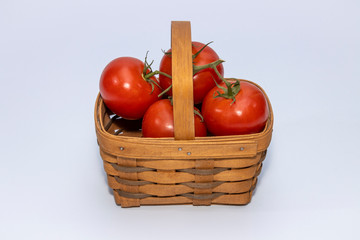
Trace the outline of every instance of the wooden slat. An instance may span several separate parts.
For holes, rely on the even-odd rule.
[[[122,207],[127,207],[140,206],[140,203],[139,199],[125,198],[123,198],[121,204]],[[119,173],[115,175],[118,175],[120,178],[125,179],[137,181],[138,179],[138,173],[127,173],[116,171]],[[123,186],[119,189],[126,192],[136,193],[139,193],[139,186],[137,186],[121,185]],[[136,161],[121,159],[120,162],[122,166],[132,167],[136,167]]]
[[[186,182],[190,182],[195,180],[195,176],[191,174],[187,173],[179,172],[141,172],[143,173],[138,173],[138,178],[142,180],[163,184],[170,184]]]
[[[123,179],[134,180],[141,180],[148,181],[156,183],[165,184],[171,184],[196,181],[199,182],[207,182],[212,181],[212,177],[206,176],[200,176],[188,173],[182,172],[175,172],[174,170],[166,171],[167,170],[159,171],[148,171],[136,173],[125,173],[120,171],[116,171],[111,165],[105,162],[104,165],[105,170],[109,175],[118,176]],[[261,163],[248,168],[226,170],[221,172],[214,175],[213,180],[216,181],[241,181],[251,179],[257,175],[261,169]]]
[[[172,85],[174,117],[174,131],[175,139],[180,140],[192,140],[195,138],[194,121],[193,87],[192,47],[191,44],[191,33],[190,22],[184,21],[174,21],[171,26],[172,66]]]
[[[138,166],[146,167],[151,168],[162,169],[162,170],[181,169],[193,168],[195,167],[195,163],[194,161],[182,160],[173,160],[167,159],[169,160],[139,160],[138,162]]]
[[[144,193],[152,195],[163,196],[172,196],[186,193],[190,193],[194,191],[193,189],[182,184],[174,185],[148,184],[143,186],[139,186],[138,191]],[[255,179],[251,179],[243,181],[237,182],[226,182],[221,184],[213,189],[213,192],[230,193],[242,193],[250,191],[251,187],[256,183],[256,177]],[[123,184],[117,182],[113,176],[108,176],[108,183],[109,187],[116,190],[117,189],[123,190]],[[133,190],[129,192],[134,192]]]
[[[257,171],[257,167],[259,166],[255,166],[253,167],[242,169],[234,169],[222,172],[214,176],[214,180],[217,181],[240,181],[250,179],[254,177]]]
[[[173,185],[163,184],[147,184],[139,187],[135,191],[131,189],[129,192],[134,192],[132,193],[139,192],[152,195],[163,196],[173,196],[181,194],[195,192],[192,188],[182,184]],[[237,182],[225,182],[215,187],[212,192],[231,193],[241,193],[245,192],[250,191],[251,187],[256,184],[256,178],[252,179]],[[125,190],[124,185],[116,181],[116,179],[112,176],[108,176],[108,184],[110,188],[115,189]],[[203,193],[212,193],[208,191]]]
[[[239,194],[234,194],[224,195],[219,197],[213,200],[212,201],[213,204],[219,204],[238,205],[244,205],[249,203],[251,199],[251,192],[248,192]]]
[[[248,158],[241,158],[231,159],[215,160],[214,162],[214,166],[217,167],[237,168],[243,168],[252,166],[259,163],[262,159],[262,154],[260,153],[255,156],[256,157]]]
[[[105,161],[103,161],[104,167],[105,172],[109,175],[117,176],[119,175],[117,170],[112,167],[111,164]]]
[[[173,185],[151,184],[146,185],[138,187],[138,191],[142,193],[159,196],[161,197],[166,196],[173,196],[181,194],[194,192],[194,189],[181,184],[179,185]],[[247,180],[238,182],[226,182],[214,188],[212,192],[231,193],[241,193],[248,192],[256,181],[256,179]],[[117,182],[114,177],[108,175],[108,181],[109,187],[115,190],[117,189],[124,190],[123,184]],[[137,192],[129,188],[129,192],[135,193]],[[211,193],[209,192],[203,192],[206,193]]]
[[[215,187],[213,191],[215,192],[232,193],[241,193],[249,191],[251,189],[253,182],[253,180],[252,179],[248,180],[239,182],[226,182],[222,184],[217,187]]]
[[[99,144],[102,150],[103,151],[111,155],[119,156],[123,158],[144,159],[172,159],[176,160],[183,159],[216,159],[235,158],[254,157],[257,153],[257,145],[255,141],[224,142],[226,143],[218,142],[209,142],[205,143],[196,141],[185,141],[179,140],[177,141],[148,143],[144,144],[140,141],[127,141],[124,139],[119,138],[117,144],[110,138],[103,137],[105,138],[99,138]]]
[[[140,200],[140,204],[143,205],[163,205],[182,204],[191,204],[193,200],[182,196],[178,196],[176,197],[165,197],[161,198],[153,197],[145,198]]]
[[[183,160],[174,160],[170,159],[160,160],[151,160],[144,159],[140,160],[137,160],[137,166],[164,170],[181,169],[195,168],[195,161]],[[254,157],[245,158],[227,159],[219,159],[214,161],[214,168],[240,168],[249,167],[253,165],[257,164],[264,159],[264,153],[259,153]],[[106,153],[102,151],[100,151],[101,156],[104,161],[111,163],[118,163],[115,156]],[[122,159],[119,156],[118,159]],[[136,159],[129,159],[132,160]]]
[[[190,204],[194,201],[193,200],[189,198],[181,196],[178,196],[174,197],[164,197],[160,198],[154,197],[149,197],[142,199],[139,200],[141,205],[157,205],[186,204]],[[212,200],[212,204],[243,205],[250,203],[252,192],[245,192],[247,193],[235,194],[229,194],[220,196]],[[123,197],[119,196],[117,192],[114,192],[116,202],[123,207],[130,207],[128,206],[123,205],[123,201],[127,200]]]
[[[195,163],[195,169],[201,169],[199,170],[206,169],[214,169],[214,160],[196,160]],[[195,183],[212,183],[214,179],[214,175],[212,174],[210,175],[195,175]],[[193,200],[193,204],[194,206],[207,205],[211,205],[211,199],[195,199]],[[195,195],[208,194],[212,194],[212,188],[204,188],[206,189],[200,188],[196,188],[194,189],[194,193]]]
[[[100,155],[103,160],[107,162],[113,163],[117,163],[117,157],[113,155],[107,153],[101,150],[103,149],[100,149],[100,150]]]
[[[168,185],[154,184],[150,184],[152,185],[147,185],[141,186],[140,185],[139,190],[144,193],[158,196],[162,197],[167,196],[173,196],[188,193],[193,192],[193,189],[184,185]]]

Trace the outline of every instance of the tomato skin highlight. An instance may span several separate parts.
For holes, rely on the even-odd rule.
[[[143,137],[151,137],[155,138],[168,137],[174,137],[174,126],[173,107],[169,99],[163,99],[156,102],[149,107],[144,116],[142,123],[142,133]],[[195,114],[194,124],[195,122],[195,137],[202,137],[207,135],[207,131],[204,122],[201,122],[201,118]],[[197,108],[193,108],[197,110]]]
[[[202,114],[205,120],[207,130],[214,135],[218,136],[229,135],[238,135],[256,133],[261,132],[265,127],[269,114],[269,107],[265,96],[261,90],[255,85],[245,81],[240,81],[240,92],[235,97],[236,101],[232,103],[233,99],[227,99],[222,97],[214,98],[214,92],[216,96],[218,91],[223,94],[223,90],[215,86],[205,97],[202,106]],[[221,86],[226,87],[223,82]]]
[[[151,84],[144,80],[142,76],[144,64],[141,60],[131,57],[122,57],[112,60],[104,69],[100,78],[100,93],[106,106],[117,115],[129,120],[134,120],[142,118],[149,106],[160,98],[157,97],[161,92],[160,88],[154,85],[154,90],[151,94],[152,89]],[[159,81],[154,77],[150,78],[157,83]]]
[[[220,83],[221,81],[217,74],[215,73],[214,69],[208,68],[200,71],[193,76],[194,105],[201,103],[206,94],[216,85],[214,80]],[[211,63],[219,59],[219,57],[215,51],[211,47],[207,46],[193,61],[194,65],[199,66]],[[164,55],[161,61],[159,70],[172,76],[172,62],[171,55],[165,54]],[[161,75],[159,77],[160,85],[163,89],[167,89],[173,81],[165,76]],[[192,54],[197,53],[205,44],[198,42],[192,42]],[[222,64],[218,64],[217,69],[222,76],[224,75],[224,69]],[[171,97],[172,93],[170,90],[167,94]],[[167,51],[168,53],[171,49]]]

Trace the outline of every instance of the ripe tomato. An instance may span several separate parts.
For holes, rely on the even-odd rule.
[[[221,82],[220,78],[218,76],[212,68],[207,68],[200,71],[193,76],[193,81],[194,103],[197,104],[201,103],[208,91],[212,89],[215,85],[214,81]],[[193,65],[199,66],[211,63],[219,59],[219,57],[213,49],[208,46],[206,46],[201,53],[197,55],[195,59],[193,59]],[[159,71],[167,74],[172,75],[172,63],[171,54],[164,54],[160,64],[160,68]],[[164,89],[166,89],[171,85],[172,81],[171,79],[163,75],[159,75],[160,86]],[[192,42],[192,54],[196,54],[201,48],[205,46],[203,43],[197,42]],[[224,75],[223,64],[218,64],[217,69],[222,76]],[[172,95],[172,91],[168,91],[168,95]],[[170,53],[171,49],[166,52]]]
[[[140,119],[151,104],[158,100],[158,96],[161,92],[160,88],[154,85],[153,93],[151,84],[144,80],[142,76],[144,68],[144,62],[138,59],[130,57],[121,57],[115,59],[108,64],[103,71],[100,80],[100,93],[107,107],[117,115],[130,120]],[[151,80],[158,82],[158,81],[155,77],[151,77]]]
[[[221,97],[214,98],[214,94],[218,91],[221,93],[225,92],[221,88],[217,87],[213,88],[205,97],[202,106],[202,112],[208,131],[214,135],[220,136],[223,135],[237,135],[261,132],[264,128],[269,115],[269,107],[265,96],[259,88],[253,84],[246,81],[240,81],[240,90],[235,97],[235,103],[232,99],[228,99]],[[225,87],[224,83],[219,85]]]
[[[144,137],[151,137],[155,138],[166,137],[174,137],[174,128],[173,107],[169,99],[163,99],[156,102],[149,107],[144,116],[142,123],[142,133]],[[201,118],[196,114],[194,119],[195,125],[195,136],[200,137],[207,135],[207,131],[204,122],[201,122]],[[194,108],[195,109],[198,111],[198,109]]]

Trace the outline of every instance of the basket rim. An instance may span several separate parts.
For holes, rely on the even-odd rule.
[[[239,80],[248,82],[253,84],[259,88],[263,93],[267,101],[269,110],[269,117],[267,121],[266,125],[263,131],[258,133],[239,135],[213,136],[197,137],[193,140],[176,140],[173,138],[148,138],[131,136],[113,135],[109,133],[105,130],[104,126],[100,112],[102,106],[104,106],[104,102],[99,92],[96,99],[94,117],[95,122],[96,132],[103,137],[110,139],[117,140],[121,140],[141,142],[145,144],[147,143],[162,144],[168,142],[176,142],[176,143],[192,141],[208,143],[216,141],[216,142],[238,141],[257,140],[262,138],[267,135],[272,134],[273,128],[274,116],[271,104],[269,99],[266,93],[261,86],[249,80],[243,79],[237,79]]]

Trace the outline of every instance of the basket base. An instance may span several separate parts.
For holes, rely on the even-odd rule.
[[[250,191],[242,193],[236,194],[212,193],[214,194],[204,194],[205,200],[197,197],[202,195],[188,194],[182,194],[185,196],[161,197],[148,197],[140,199],[141,198],[130,198],[122,196],[121,191],[114,189],[114,196],[116,204],[124,208],[145,206],[148,205],[188,205],[199,206],[222,205],[244,205],[248,204],[251,200],[253,191],[255,188],[257,182],[256,178],[252,187]]]

